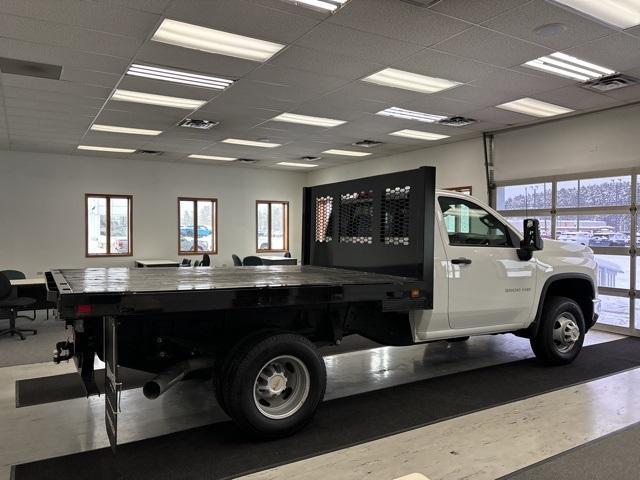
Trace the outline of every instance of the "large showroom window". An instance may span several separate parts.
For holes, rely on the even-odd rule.
[[[622,333],[640,334],[640,296],[636,292],[640,284],[640,274],[637,263],[636,248],[639,242],[638,221],[636,206],[640,196],[640,176],[637,169],[608,174],[554,177],[527,183],[519,182],[500,183],[496,189],[495,202],[496,209],[521,231],[523,218],[539,218],[542,236],[572,243],[588,245],[594,251],[598,267],[598,286],[602,307],[599,328]]]
[[[132,195],[103,195],[85,194],[85,225],[86,257],[116,256],[132,256],[132,244],[131,239],[132,225]]]

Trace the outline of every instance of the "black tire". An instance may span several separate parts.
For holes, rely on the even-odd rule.
[[[223,378],[222,395],[226,411],[242,429],[254,436],[261,438],[276,438],[291,435],[306,425],[312,418],[325,393],[326,381],[326,373],[324,361],[314,345],[308,340],[300,335],[288,333],[279,333],[257,338],[245,342],[235,351]],[[305,378],[307,388],[301,389],[307,394],[300,394],[300,400],[292,403],[298,406],[281,418],[271,418],[264,412],[265,406],[257,406],[261,402],[254,395],[254,389],[259,375],[265,366],[275,359],[282,357],[291,357],[305,368],[294,369],[289,363],[288,368]],[[293,390],[290,399],[295,400],[297,393]],[[286,390],[281,397],[286,399]]]
[[[277,332],[277,330],[271,329],[266,329],[254,332],[242,338],[238,341],[226,352],[220,355],[217,361],[214,369],[213,384],[216,401],[225,413],[230,414],[227,410],[224,395],[223,396],[224,385],[228,383],[227,378],[232,360],[236,356],[238,351],[245,348],[247,344],[254,342],[259,339],[265,338]]]
[[[540,320],[540,325],[536,336],[530,339],[531,347],[537,358],[546,365],[561,365],[573,362],[580,352],[583,344],[586,331],[583,313],[580,307],[574,300],[564,297],[551,297],[546,299]],[[579,331],[579,338],[572,342],[570,347],[554,338],[554,333],[562,337],[561,323],[567,320],[571,321]],[[569,325],[564,331],[573,330],[573,326]]]

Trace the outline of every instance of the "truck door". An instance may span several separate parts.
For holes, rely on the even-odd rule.
[[[534,299],[535,285],[535,261],[519,261],[516,251],[520,240],[515,233],[486,209],[470,199],[452,195],[438,196],[443,222],[442,227],[447,230],[443,240],[447,257],[447,272],[449,287],[448,311],[450,328],[459,329],[493,327],[504,325],[525,325],[530,317]]]

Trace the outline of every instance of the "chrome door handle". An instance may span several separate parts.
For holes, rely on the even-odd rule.
[[[462,257],[460,258],[452,259],[451,262],[453,264],[459,265],[457,264],[463,264],[467,265],[472,263],[472,260],[467,258]]]

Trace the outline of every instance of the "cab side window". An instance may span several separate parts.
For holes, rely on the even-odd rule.
[[[476,204],[470,201],[452,197],[442,196],[438,198],[447,230],[450,245],[457,246],[512,247],[511,236],[504,225],[491,214]]]

